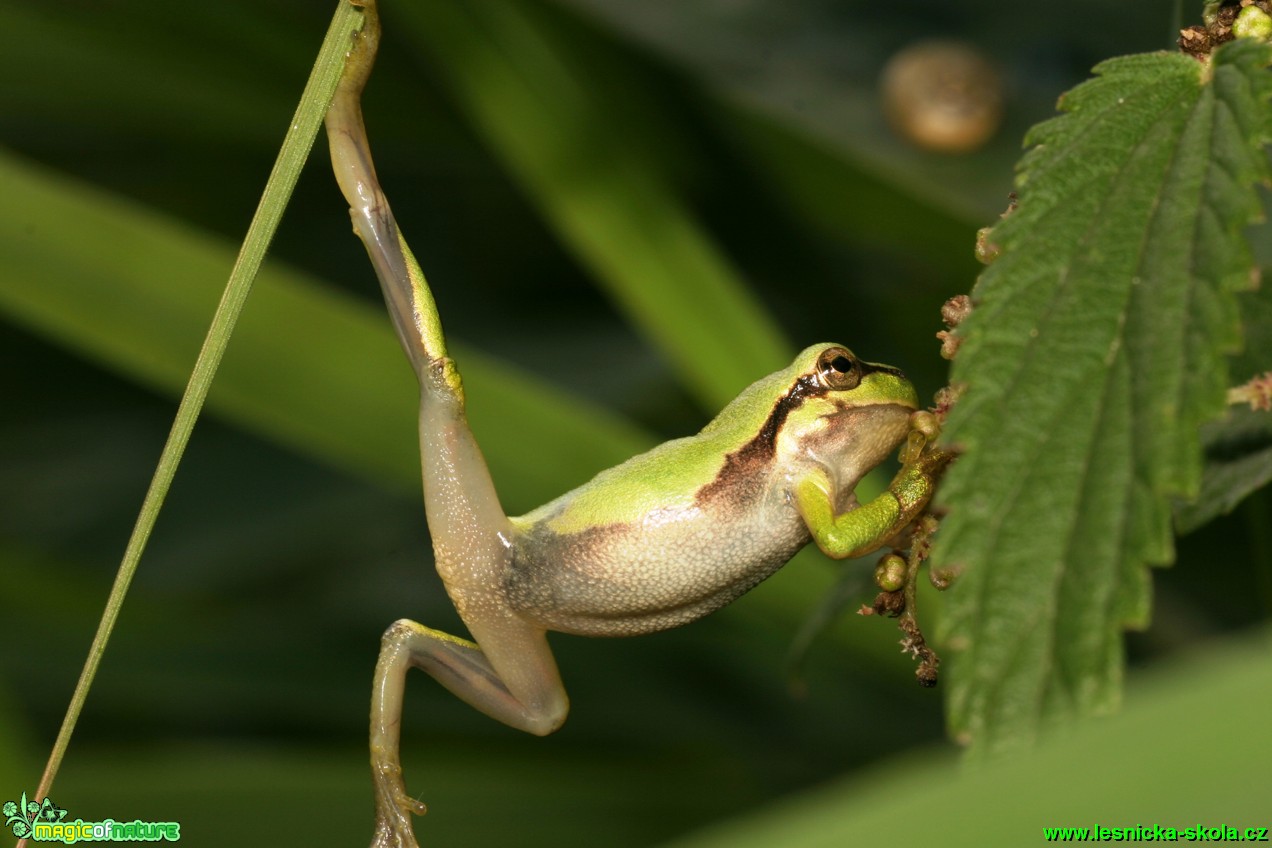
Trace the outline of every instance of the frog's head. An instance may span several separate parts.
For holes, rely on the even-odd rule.
[[[898,368],[862,361],[846,347],[835,344],[817,344],[802,351],[786,372],[788,390],[780,397],[767,424],[773,428],[776,461],[785,468],[795,468],[810,461],[831,470],[842,492],[851,491],[858,480],[895,450],[908,431],[910,416],[919,406],[915,389]]]
[[[754,474],[763,470],[794,475],[810,465],[821,466],[833,476],[838,491],[847,495],[862,476],[886,458],[907,435],[910,414],[919,407],[915,390],[901,372],[889,366],[863,362],[841,344],[818,344],[802,350],[791,365],[752,384],[701,432],[727,448],[724,469],[706,492],[725,488],[721,482],[734,474]]]

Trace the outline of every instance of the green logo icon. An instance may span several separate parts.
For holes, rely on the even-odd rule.
[[[57,806],[51,799],[45,798],[42,802],[28,801],[24,791],[19,801],[7,801],[0,810],[6,818],[5,826],[11,829],[13,835],[19,838],[30,837],[34,831],[34,825],[38,822],[51,824],[60,822],[66,817],[66,810]]]
[[[0,808],[5,818],[5,825],[15,837],[29,839],[34,842],[56,842],[71,844],[78,842],[167,841],[174,842],[180,840],[180,826],[178,822],[118,821],[107,819],[102,821],[66,820],[67,810],[60,807],[48,797],[41,801],[29,800],[24,792],[18,801],[6,801]]]

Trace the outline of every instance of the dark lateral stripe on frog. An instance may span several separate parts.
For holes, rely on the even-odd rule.
[[[831,390],[819,381],[816,374],[806,374],[798,379],[788,392],[777,401],[767,420],[754,438],[737,450],[726,455],[724,463],[715,479],[698,490],[694,501],[701,504],[720,494],[738,479],[771,460],[775,454],[777,435],[792,411],[796,409],[809,399],[825,396]],[[862,377],[876,373],[886,373],[904,377],[900,370],[892,367],[858,361]]]

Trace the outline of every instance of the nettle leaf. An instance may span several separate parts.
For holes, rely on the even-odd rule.
[[[942,634],[951,648],[949,719],[955,735],[983,752],[1027,744],[1042,729],[1069,716],[1110,710],[1119,700],[1123,663],[1122,628],[1145,626],[1149,611],[1148,565],[1172,560],[1171,498],[1196,496],[1201,472],[1200,425],[1223,411],[1228,380],[1226,357],[1241,340],[1237,292],[1252,286],[1252,261],[1241,230],[1260,214],[1254,184],[1268,176],[1262,145],[1272,137],[1267,101],[1272,89],[1269,46],[1242,39],[1216,51],[1208,65],[1178,54],[1135,55],[1111,60],[1061,100],[1062,115],[1033,128],[1018,176],[1019,207],[992,232],[1001,254],[980,278],[952,379],[969,387],[947,424],[948,439],[966,450],[943,485],[942,500],[950,509],[935,552],[937,566],[956,564],[966,569],[949,594]]]

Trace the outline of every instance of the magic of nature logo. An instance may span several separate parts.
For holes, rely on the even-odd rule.
[[[180,826],[178,822],[122,821],[107,819],[101,821],[67,820],[67,810],[59,806],[47,797],[41,800],[29,800],[24,792],[18,801],[5,801],[0,809],[5,819],[4,824],[15,837],[28,839],[34,842],[58,842],[64,844],[73,844],[77,842],[178,841],[180,837]]]

